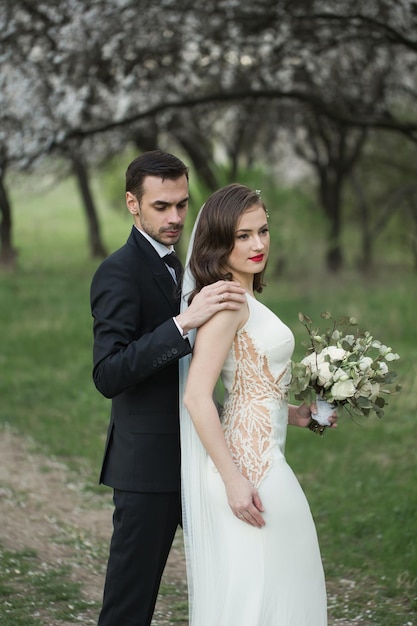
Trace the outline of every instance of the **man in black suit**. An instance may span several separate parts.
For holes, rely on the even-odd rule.
[[[136,158],[126,171],[126,204],[135,221],[128,242],[103,262],[94,275],[91,287],[91,304],[94,321],[94,363],[93,376],[96,387],[106,397],[113,400],[100,482],[113,488],[114,511],[112,537],[99,626],[150,626],[162,574],[177,527],[181,523],[178,364],[179,359],[191,351],[186,333],[203,324],[222,308],[237,309],[244,301],[244,291],[235,283],[220,281],[203,289],[184,312],[179,313],[179,287],[172,257],[165,259],[181,236],[188,207],[188,169],[176,156],[153,150]]]

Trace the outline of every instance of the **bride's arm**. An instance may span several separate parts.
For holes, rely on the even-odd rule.
[[[246,478],[242,475],[234,462],[227,445],[213,398],[213,392],[224,362],[232,344],[238,328],[244,321],[243,317],[247,315],[247,310],[244,306],[240,311],[222,311],[213,316],[208,322],[199,328],[197,334],[184,395],[183,402],[189,413],[199,437],[219,472],[225,485],[229,504],[234,514],[253,526],[261,527],[265,524],[261,513],[262,505],[256,490]]]

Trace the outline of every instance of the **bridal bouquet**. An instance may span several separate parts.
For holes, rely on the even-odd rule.
[[[301,362],[292,364],[292,379],[291,388],[296,399],[309,404],[316,399],[318,412],[308,428],[323,435],[325,428],[329,425],[328,416],[336,407],[344,407],[351,415],[368,416],[373,410],[379,418],[384,414],[383,408],[386,403],[384,396],[391,393],[386,387],[396,379],[396,373],[390,369],[392,362],[400,358],[393,350],[372,337],[369,332],[359,333],[356,318],[343,318],[337,321],[333,319],[329,312],[320,314],[324,320],[331,320],[331,327],[323,331],[312,329],[312,319],[299,312],[299,319],[308,332],[309,340],[307,355]],[[399,390],[401,386],[397,386],[395,390]]]

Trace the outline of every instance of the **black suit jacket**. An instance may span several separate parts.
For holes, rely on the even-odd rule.
[[[178,384],[178,359],[191,352],[189,341],[181,336],[172,318],[179,313],[179,303],[175,294],[176,286],[165,264],[150,243],[133,227],[127,243],[104,261],[94,275],[91,287],[91,304],[94,321],[93,379],[98,390],[106,397],[113,400],[100,482],[117,489],[132,491],[177,491],[180,485],[179,407]]]

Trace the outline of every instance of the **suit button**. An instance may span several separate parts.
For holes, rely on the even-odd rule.
[[[167,356],[164,352],[162,355],[162,360],[165,361],[167,360]]]
[[[162,358],[161,357],[157,357],[157,360],[158,364],[162,364]]]
[[[155,360],[154,359],[152,363],[153,367],[157,367],[157,361]]]
[[[178,353],[178,350],[175,348],[172,349],[172,354],[175,355]]]
[[[172,357],[172,353],[171,350],[168,350],[166,353],[166,354],[168,358]]]

